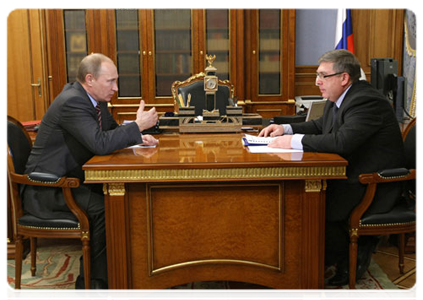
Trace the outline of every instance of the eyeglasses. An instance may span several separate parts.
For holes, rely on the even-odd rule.
[[[316,80],[318,79],[323,80],[329,77],[330,77],[342,74],[343,73],[345,72],[337,72],[337,73],[326,75],[324,75],[320,73],[316,73]]]

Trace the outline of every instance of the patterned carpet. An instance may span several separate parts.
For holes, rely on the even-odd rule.
[[[79,273],[79,259],[81,255],[81,250],[80,246],[76,244],[70,245],[56,245],[39,246],[37,253],[37,267],[36,276],[32,277],[30,270],[30,256],[28,255],[23,263],[22,280],[21,289],[74,289],[75,285],[75,280]],[[396,285],[392,283],[378,265],[372,260],[370,267],[363,278],[359,280],[356,286],[357,289],[373,289],[377,290],[384,289],[397,289]],[[221,281],[216,281],[212,282],[197,282],[175,287],[171,289],[259,289],[264,287],[245,283]],[[7,273],[7,279],[10,286],[14,288],[15,282],[14,278],[15,268],[15,264],[14,260],[8,260]],[[333,287],[326,286],[327,289],[347,289],[348,285],[345,286]],[[333,270],[329,269],[324,277],[330,277]]]

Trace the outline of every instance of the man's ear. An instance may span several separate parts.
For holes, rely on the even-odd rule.
[[[344,86],[348,85],[350,81],[350,75],[348,73],[344,72],[343,74],[342,72],[342,78],[341,85]]]
[[[92,86],[92,83],[94,79],[94,76],[91,74],[87,74],[85,77],[85,81],[87,85]]]

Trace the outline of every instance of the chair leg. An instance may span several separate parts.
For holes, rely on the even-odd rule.
[[[91,285],[91,275],[90,277],[91,269],[90,271],[91,267],[90,246],[90,242],[88,239],[84,239],[82,240],[83,246],[83,255],[84,273],[85,289],[89,289],[91,288],[90,283]]]
[[[404,262],[405,244],[405,235],[406,234],[402,233],[398,235],[398,244],[399,262],[399,268],[400,274],[404,274]]]
[[[22,236],[17,235],[16,237],[15,246],[15,289],[21,289],[21,276],[22,269],[23,249],[23,240]]]
[[[357,244],[358,237],[355,235],[351,235],[353,236],[350,236],[349,259],[349,288],[351,289],[355,289],[356,280],[357,260],[358,245]]]
[[[37,244],[37,238],[33,237],[31,237],[30,239],[30,243],[31,267],[31,276],[35,276],[36,272],[36,262]]]

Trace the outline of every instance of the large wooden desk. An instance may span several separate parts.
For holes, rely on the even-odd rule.
[[[103,183],[105,197],[109,288],[124,289],[132,288],[139,289],[164,288],[195,281],[223,280],[249,282],[276,288],[303,289],[324,288],[324,239],[325,193],[326,180],[345,178],[346,161],[338,155],[311,153],[273,154],[251,154],[241,143],[241,134],[194,134],[178,135],[159,135],[160,142],[158,148],[142,149],[125,149],[110,155],[93,157],[84,167],[87,183]]]

